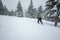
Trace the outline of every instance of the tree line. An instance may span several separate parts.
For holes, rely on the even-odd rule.
[[[1,0],[0,1],[0,15],[4,15],[15,16],[20,17],[24,17],[24,14],[22,6],[20,0],[17,5],[17,10],[13,11],[14,10],[9,11],[6,7],[7,6],[3,5]],[[37,18],[37,15],[38,11],[40,11],[44,12],[44,10],[42,10],[42,6],[39,7],[38,10],[35,8],[34,9],[33,1],[31,0],[30,4],[28,8],[28,10],[26,10],[25,15],[25,17],[33,18]],[[39,10],[39,9],[40,9],[41,10]]]

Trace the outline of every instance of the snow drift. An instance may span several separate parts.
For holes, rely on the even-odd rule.
[[[54,22],[51,22],[43,20],[43,23],[45,24],[39,24],[37,23],[37,19],[27,18],[18,17],[4,16],[0,16],[0,40],[60,40],[60,27],[55,27],[54,24],[53,26]],[[53,25],[50,25],[51,24]],[[59,25],[60,25],[60,24],[59,23]]]

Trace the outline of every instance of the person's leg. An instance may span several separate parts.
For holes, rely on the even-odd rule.
[[[43,24],[42,19],[41,17],[40,20],[41,24]]]
[[[42,20],[41,19],[41,24],[43,24]]]
[[[39,17],[38,19],[38,24],[39,22]]]

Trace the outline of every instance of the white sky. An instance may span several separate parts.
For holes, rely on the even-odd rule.
[[[10,12],[11,8],[12,9],[15,11],[17,7],[17,4],[19,0],[2,0],[3,5],[7,5],[6,6]],[[44,8],[46,0],[33,0],[34,9],[35,7],[37,8],[41,5],[42,5],[44,9],[45,7]],[[22,4],[23,10],[27,10],[27,8],[28,8],[30,4],[30,0],[20,0],[21,4]]]

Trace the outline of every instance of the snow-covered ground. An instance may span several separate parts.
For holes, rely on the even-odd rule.
[[[58,26],[55,27],[53,22],[51,22],[43,20],[43,23],[45,24],[39,24],[37,23],[37,19],[27,18],[17,17],[5,16],[1,16],[0,14],[0,40],[60,40],[60,24],[59,22]]]

